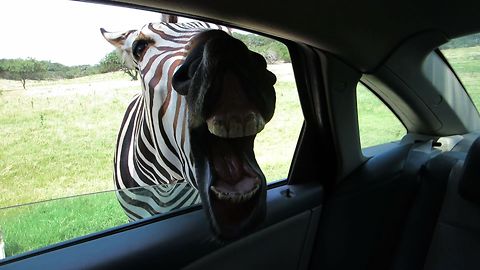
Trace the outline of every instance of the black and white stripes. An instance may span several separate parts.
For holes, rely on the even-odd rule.
[[[228,34],[228,29],[206,23],[194,22],[186,24],[170,23],[147,24],[141,30],[118,33],[102,32],[105,38],[122,52],[126,62],[136,66],[139,72],[142,84],[142,92],[136,96],[127,109],[119,132],[115,156],[114,177],[119,201],[130,219],[134,220],[188,206],[201,201],[214,232],[223,237],[235,237],[255,228],[264,218],[266,206],[266,180],[255,158],[253,147],[256,134],[262,131],[265,125],[273,116],[275,105],[275,92],[273,86],[276,80],[275,75],[268,70],[264,57],[249,50],[245,44]]]
[[[127,108],[118,136],[114,162],[114,178],[118,199],[130,219],[134,220],[150,216],[159,213],[163,213],[200,202],[200,197],[195,188],[193,165],[190,152],[189,134],[186,130],[188,123],[185,98],[172,90],[172,77],[175,71],[183,62],[191,46],[190,41],[197,34],[210,28],[222,29],[222,27],[202,22],[192,22],[188,23],[166,23],[148,24],[140,31],[129,31],[117,36],[109,32],[103,33],[111,43],[128,51],[127,47],[134,45],[133,43],[143,36],[147,36],[154,46],[150,46],[140,61],[124,53],[125,62],[132,62],[138,65],[143,89],[141,94],[137,95]]]

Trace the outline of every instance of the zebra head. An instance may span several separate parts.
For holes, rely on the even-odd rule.
[[[242,232],[250,230],[262,220],[265,212],[266,186],[265,178],[255,158],[253,150],[255,135],[263,129],[266,123],[272,118],[275,105],[275,94],[273,86],[276,80],[275,76],[267,69],[266,60],[260,55],[251,51],[241,42],[221,30],[203,32],[193,39],[192,47],[185,61],[175,74],[172,81],[175,90],[182,95],[186,96],[188,107],[190,135],[193,156],[196,166],[198,184],[202,198],[215,229],[225,236],[234,236]]]
[[[273,86],[276,80],[275,75],[267,70],[266,60],[260,55],[249,50],[245,44],[223,31],[204,29],[194,31],[165,24],[169,30],[179,29],[179,35],[174,35],[172,31],[164,32],[162,38],[157,37],[158,31],[148,31],[126,32],[121,35],[109,36],[108,32],[101,31],[112,44],[118,44],[128,63],[136,64],[141,76],[146,93],[152,92],[157,85],[146,81],[150,78],[155,78],[157,72],[171,69],[152,68],[152,63],[174,44],[181,49],[170,51],[181,58],[180,62],[170,61],[174,67],[174,72],[163,72],[179,97],[186,102],[186,126],[189,144],[188,158],[192,161],[194,179],[189,179],[198,190],[213,229],[221,238],[234,238],[251,231],[259,225],[264,218],[266,210],[266,182],[265,177],[256,160],[253,149],[255,137],[272,118],[275,106],[275,92]]]

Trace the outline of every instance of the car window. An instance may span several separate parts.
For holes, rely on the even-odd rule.
[[[184,183],[159,184],[136,188],[115,185],[113,180],[115,151],[119,129],[129,104],[142,90],[140,82],[142,75],[124,63],[112,45],[107,43],[99,31],[100,27],[113,31],[136,29],[147,23],[160,21],[161,13],[70,1],[22,1],[3,2],[0,11],[0,25],[3,35],[10,37],[10,42],[0,42],[0,138],[0,206],[0,256],[4,250],[6,257],[126,223],[139,217],[122,208],[122,200],[136,198],[148,204],[160,193],[180,198],[163,210],[171,211],[200,202],[196,189]],[[242,41],[253,51],[260,53],[267,61],[268,69],[276,75],[276,108],[272,119],[257,136],[254,149],[256,158],[268,182],[286,179],[303,119],[287,46],[275,40],[243,31],[232,29],[232,35]],[[165,213],[147,209],[144,216]],[[195,24],[199,22],[179,17],[180,22]],[[32,27],[43,30],[32,32]]]
[[[445,57],[461,81],[476,107],[479,108],[480,102],[480,84],[477,82],[480,74],[480,33],[471,35],[455,39],[453,39],[444,45],[440,47],[441,52]]]
[[[356,90],[357,92],[357,106],[360,140],[362,149],[401,140],[402,137],[406,134],[406,130],[404,126],[392,111],[374,94],[366,87],[362,83],[358,83]]]

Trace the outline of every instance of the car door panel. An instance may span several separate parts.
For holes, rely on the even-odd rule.
[[[314,229],[318,223],[320,208],[318,207],[301,213],[288,219],[275,224],[257,233],[210,254],[186,267],[185,269],[191,270],[202,269],[233,269],[303,269],[307,265],[299,266],[301,262],[307,262],[309,259],[301,256],[309,256],[311,249],[311,242],[306,240],[314,238]]]

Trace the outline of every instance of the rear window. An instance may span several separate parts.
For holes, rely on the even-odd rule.
[[[480,33],[467,36],[451,40],[451,41],[440,47],[442,53],[448,61],[464,86],[478,110],[480,103],[480,83],[478,78],[480,78]]]

